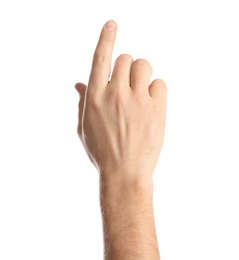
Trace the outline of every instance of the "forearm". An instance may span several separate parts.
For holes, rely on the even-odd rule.
[[[100,186],[100,198],[103,226],[104,238],[105,256],[105,260],[128,260],[139,259],[159,260],[159,253],[155,227],[153,208],[153,184],[152,180],[141,180],[134,181],[114,177],[109,180],[101,177]]]

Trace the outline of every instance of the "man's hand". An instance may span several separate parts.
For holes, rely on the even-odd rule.
[[[151,178],[152,174],[157,162],[163,142],[165,125],[166,105],[166,101],[167,89],[164,81],[157,79],[150,84],[150,79],[152,72],[151,65],[146,60],[140,59],[134,61],[130,55],[122,55],[117,58],[110,81],[109,82],[112,54],[113,48],[116,36],[117,26],[114,21],[108,21],[103,28],[94,54],[91,72],[88,87],[81,83],[76,84],[76,88],[80,94],[78,134],[87,152],[89,157],[101,174],[110,179],[110,174],[118,177],[129,178],[133,181],[138,178]]]
[[[76,84],[76,88],[80,94],[78,134],[90,158],[100,173],[100,202],[102,214],[104,237],[104,246],[105,260],[136,260],[159,260],[159,255],[153,210],[153,190],[152,175],[159,156],[163,141],[165,124],[167,87],[164,82],[158,79],[149,84],[152,71],[150,64],[145,60],[140,59],[135,61],[128,55],[122,55],[117,58],[110,81],[109,81],[113,46],[116,37],[117,27],[115,21],[109,21],[103,28],[94,54],[91,73],[88,86],[81,83]]]

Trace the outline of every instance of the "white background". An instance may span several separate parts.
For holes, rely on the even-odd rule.
[[[135,58],[147,58],[154,68],[152,79],[159,77],[165,80],[169,90],[166,134],[163,149],[154,174],[155,188],[155,215],[162,260],[180,259],[185,260],[239,259],[239,201],[239,137],[238,113],[239,109],[239,15],[238,0],[214,0],[120,1],[106,0],[28,1],[0,1],[0,260],[31,259],[103,259],[103,250],[101,220],[98,198],[98,174],[86,155],[76,133],[78,96],[73,85],[79,81],[87,83],[93,52],[102,26],[108,19],[115,19],[119,28],[114,53],[114,59],[122,53],[129,53]]]

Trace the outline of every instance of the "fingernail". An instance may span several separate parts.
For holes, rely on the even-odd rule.
[[[111,32],[115,31],[116,25],[117,24],[113,21],[112,20],[108,21],[105,25],[105,29],[109,31],[113,31]]]

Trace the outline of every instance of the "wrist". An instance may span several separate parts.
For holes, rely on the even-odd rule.
[[[131,189],[136,192],[153,189],[153,179],[152,177],[153,173],[151,172],[140,171],[124,169],[114,170],[103,170],[99,172],[100,180],[100,184],[105,186],[109,188],[114,186],[116,185],[124,189]]]
[[[107,175],[102,174],[100,177],[100,202],[101,208],[103,215],[105,210],[110,210],[111,214],[119,214],[119,211],[131,211],[135,213],[141,215],[140,211],[153,211],[153,182],[152,177],[143,177],[133,178],[131,174],[122,174],[116,175],[105,174]]]

